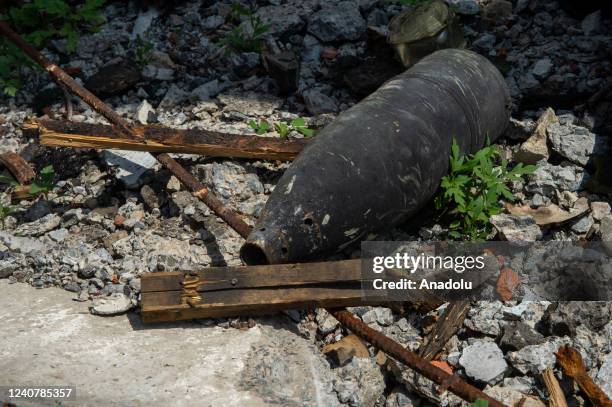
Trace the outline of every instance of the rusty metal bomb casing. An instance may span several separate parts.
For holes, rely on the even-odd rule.
[[[447,173],[452,139],[456,139],[463,152],[473,153],[483,146],[487,136],[493,141],[505,130],[510,114],[510,97],[503,76],[487,59],[471,51],[447,48],[431,54],[405,72],[393,78],[372,94],[342,114],[318,134],[311,144],[307,146],[282,176],[261,213],[255,227],[241,250],[241,258],[248,264],[258,264],[308,261],[327,253],[341,249],[354,242],[367,239],[370,234],[387,229],[406,220],[431,200],[443,176]]]

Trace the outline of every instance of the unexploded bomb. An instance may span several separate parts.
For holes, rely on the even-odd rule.
[[[241,250],[241,257],[248,264],[256,264],[306,261],[364,239],[371,233],[399,224],[414,214],[433,197],[442,176],[447,172],[451,142],[454,137],[463,151],[474,152],[483,146],[487,136],[493,141],[503,132],[509,120],[510,97],[502,75],[486,58],[467,50],[445,49],[427,56],[409,70],[391,79],[375,92],[345,112],[321,131],[285,172],[261,213],[257,223]]]

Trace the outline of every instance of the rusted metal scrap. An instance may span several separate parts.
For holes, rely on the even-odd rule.
[[[172,153],[183,153],[196,154],[219,157],[227,157],[272,160],[293,160],[302,150],[308,142],[307,139],[282,140],[277,138],[230,134],[198,129],[191,129],[187,130],[166,128],[161,126],[135,126],[136,134],[141,134],[143,138],[129,138],[117,133],[112,126],[98,124],[41,119],[25,122],[23,126],[24,131],[39,136],[40,144],[48,146],[81,148],[114,149]]]
[[[572,347],[568,346],[562,346],[555,355],[559,364],[563,370],[564,374],[574,379],[580,388],[587,396],[593,404],[598,407],[612,407],[612,401],[600,387],[592,380],[587,371],[579,351]]]
[[[308,261],[401,223],[421,209],[434,195],[441,179],[447,172],[451,145],[454,138],[464,152],[474,152],[483,146],[487,137],[494,141],[509,123],[509,94],[503,76],[486,58],[467,50],[447,49],[431,54],[405,72],[390,80],[367,98],[341,114],[335,121],[325,127],[284,173],[260,214],[256,227],[241,250],[241,257],[248,264]]]
[[[242,236],[250,231],[250,226],[244,220],[241,214],[224,205],[211,191],[176,161],[166,153],[154,155],[158,161],[174,174],[181,183],[191,190],[193,195],[205,204],[218,216]]]
[[[451,48],[463,48],[466,44],[458,18],[445,2],[441,0],[436,0],[423,3],[415,8],[407,8],[392,19],[389,25],[388,41],[393,47],[403,65],[407,68],[413,65],[425,56],[438,49]]]
[[[482,399],[488,402],[489,407],[503,407],[504,405],[458,377],[450,374],[439,368],[405,348],[398,343],[366,325],[365,323],[355,317],[348,310],[329,310],[336,319],[353,332],[390,356],[403,363],[415,371],[430,379],[465,400],[472,402],[478,399]]]
[[[133,132],[131,126],[106,104],[93,94],[83,87],[57,65],[48,60],[37,50],[20,37],[6,22],[0,20],[0,33],[19,48],[27,55],[52,75],[54,79],[60,86],[64,86],[73,93],[77,95],[97,112],[116,126],[124,134],[128,137],[132,137],[137,138],[142,137]]]
[[[95,95],[85,89],[60,68],[43,57],[37,50],[27,43],[4,22],[0,21],[0,33],[16,45],[49,72],[55,80],[83,99],[89,105],[129,137],[134,138],[143,138],[143,135],[138,133],[138,129],[134,128]],[[247,233],[250,228],[239,213],[224,206],[217,197],[169,155],[163,153],[155,156],[159,162],[178,178],[196,197],[204,202],[213,212],[241,234]]]
[[[14,176],[15,180],[21,184],[28,184],[34,179],[36,175],[34,171],[30,165],[19,155],[13,152],[8,152],[6,153],[0,154],[0,164],[7,168],[10,173]]]

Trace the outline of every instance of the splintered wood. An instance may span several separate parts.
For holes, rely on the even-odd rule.
[[[146,126],[134,127],[135,134],[141,134],[142,138],[128,137],[117,131],[111,126],[96,124],[42,119],[28,122],[24,126],[24,131],[38,133],[41,145],[60,147],[110,149],[116,149],[155,152],[199,154],[208,156],[291,161],[298,155],[308,142],[304,139],[283,140],[278,138],[260,137],[252,135],[236,135],[198,129],[181,130],[168,128],[160,126]]]
[[[176,272],[148,273],[143,275],[141,282],[142,303],[141,316],[144,322],[155,322],[216,317],[224,317],[244,315],[269,314],[288,309],[315,307],[342,307],[362,304],[361,275],[361,261],[358,259],[334,262],[209,268],[195,273]]]

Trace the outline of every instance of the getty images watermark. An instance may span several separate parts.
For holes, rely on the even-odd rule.
[[[473,300],[574,300],[607,301],[612,300],[612,244],[608,242],[565,242],[557,241],[514,244],[509,242],[366,242],[362,243],[362,296],[368,301],[447,301],[468,299]]]
[[[424,270],[452,270],[458,274],[462,274],[467,270],[477,270],[481,271],[485,269],[485,256],[455,256],[427,255],[422,252],[415,256],[405,252],[397,252],[393,255],[389,256],[376,256],[372,258],[372,272],[375,274],[381,274],[388,270],[404,271],[410,273],[411,275]],[[426,275],[418,281],[413,279],[405,278],[400,278],[397,280],[386,281],[382,277],[374,279],[372,283],[373,287],[378,290],[393,289],[423,289],[427,290],[450,289],[460,290],[469,289],[473,289],[473,281],[460,278],[441,281],[429,280]]]

